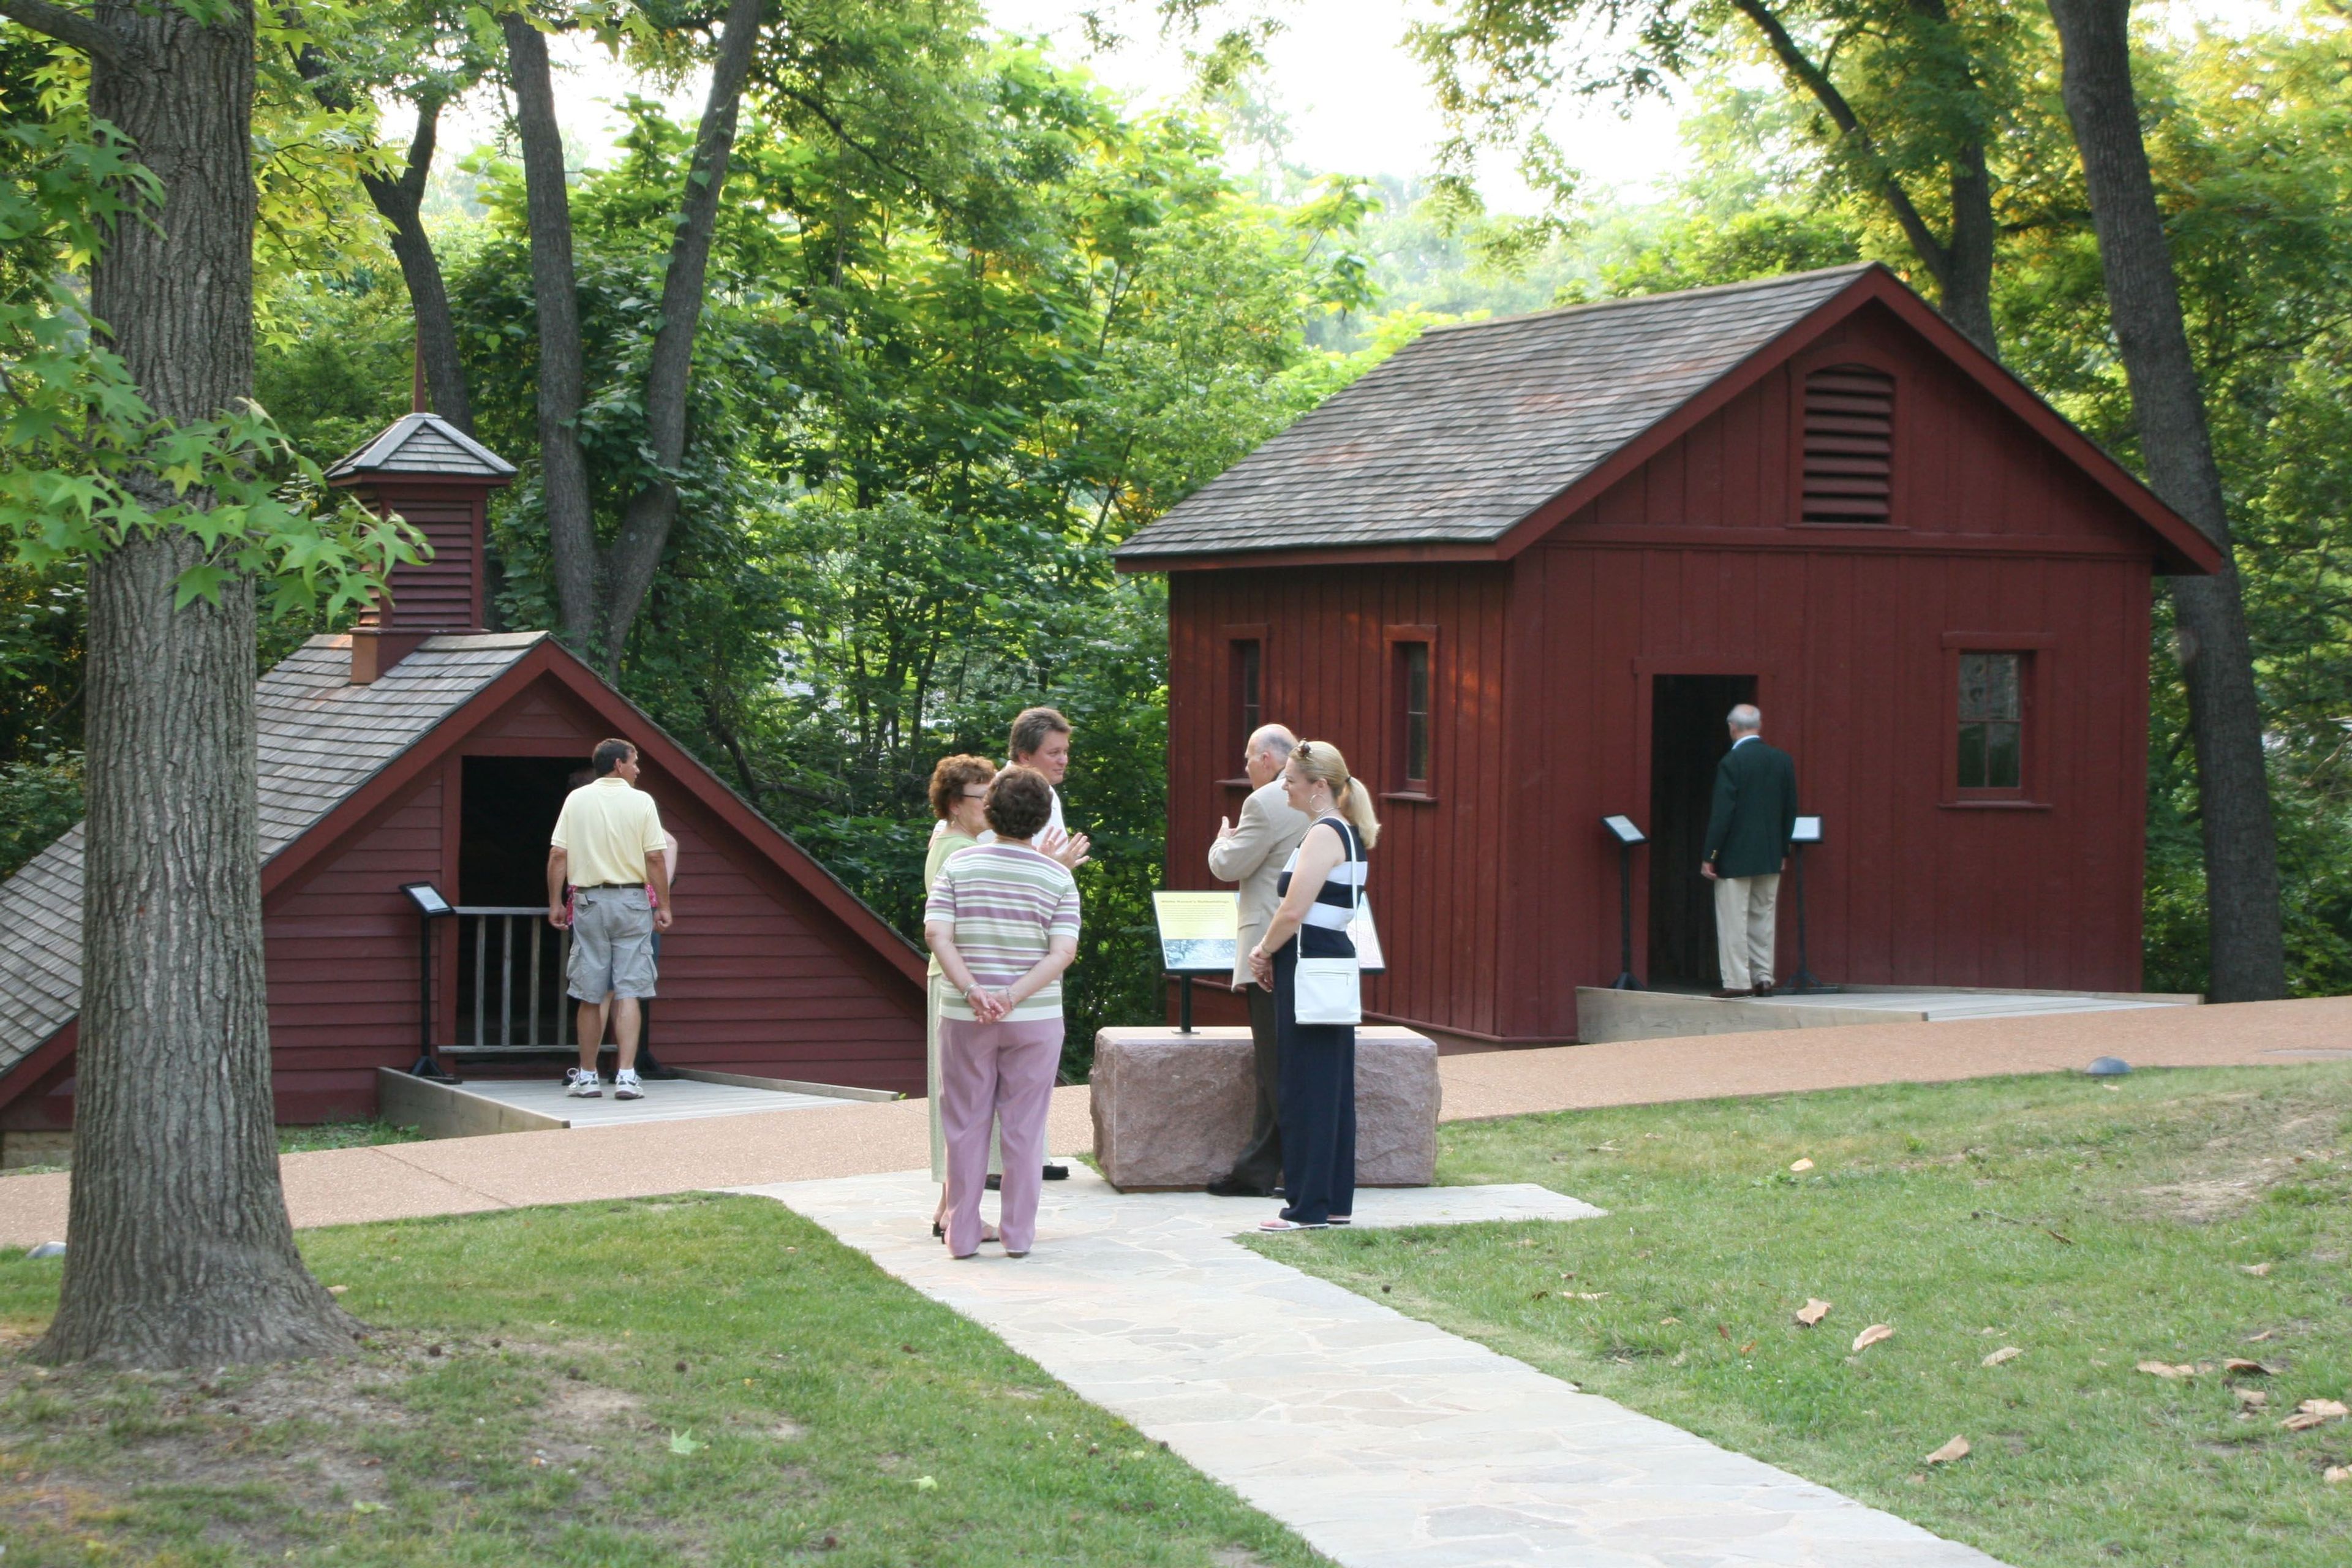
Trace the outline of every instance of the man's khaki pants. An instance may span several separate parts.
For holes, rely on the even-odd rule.
[[[1718,878],[1715,884],[1715,907],[1723,989],[1745,992],[1773,982],[1777,897],[1780,876],[1777,873],[1746,878]]]

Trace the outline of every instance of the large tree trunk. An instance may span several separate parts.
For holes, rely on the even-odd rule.
[[[761,0],[731,0],[681,204],[680,217],[666,274],[661,319],[650,361],[646,401],[649,442],[659,476],[632,497],[613,554],[604,618],[604,665],[608,676],[615,674],[627,636],[651,586],[679,508],[678,488],[667,476],[683,460],[689,374],[719,205],[737,128],[740,95],[756,51]]]
[[[542,500],[548,523],[551,561],[563,636],[572,648],[592,658],[601,645],[597,585],[598,554],[584,455],[578,441],[577,422],[584,397],[584,354],[578,312],[572,241],[561,135],[554,111],[551,72],[544,37],[517,12],[502,16],[526,181],[527,212],[539,352],[537,395]]]
[[[62,1302],[40,1353],[51,1360],[100,1359],[146,1366],[215,1364],[348,1348],[352,1324],[299,1260],[284,1205],[276,1152],[264,982],[257,816],[253,587],[233,582],[215,604],[173,608],[174,582],[201,554],[195,542],[177,534],[125,543],[91,566],[88,633],[88,821],[76,1146]],[[249,161],[255,41],[249,5],[225,5],[202,26],[179,8],[103,0],[93,20],[120,47],[92,58],[91,110],[126,132],[164,187],[157,225],[123,220],[91,269],[91,310],[157,413],[175,421],[215,417],[252,392],[252,184]]]
[[[2063,96],[2084,166],[2111,313],[2151,488],[2221,547],[2225,565],[2217,576],[2170,579],[2196,754],[2210,930],[2210,994],[2217,1002],[2284,995],[2285,978],[2276,850],[2251,647],[2223,495],[2167,239],[2145,149],[2130,72],[2127,0],[2049,0],[2063,47]]]
[[[440,100],[429,97],[418,104],[418,123],[404,173],[398,180],[363,174],[361,182],[391,230],[391,245],[412,301],[419,363],[433,411],[470,436],[474,425],[454,317],[438,260],[421,216],[421,204],[435,153]]]

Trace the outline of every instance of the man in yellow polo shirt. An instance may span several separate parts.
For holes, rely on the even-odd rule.
[[[672,914],[666,836],[653,797],[634,788],[639,771],[636,749],[625,740],[606,739],[593,752],[594,779],[568,795],[553,831],[547,869],[550,924],[572,931],[568,968],[569,993],[578,1001],[579,1066],[567,1071],[567,1093],[583,1099],[602,1096],[598,1055],[609,1006],[617,1055],[614,1098],[638,1100],[644,1093],[635,1065],[642,1027],[641,1000],[656,995],[655,931],[670,928]],[[568,910],[563,895],[567,882],[574,890]]]

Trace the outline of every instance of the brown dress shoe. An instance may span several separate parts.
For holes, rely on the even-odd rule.
[[[1765,982],[1755,986],[1753,994],[1758,997],[1770,997],[1774,993],[1774,984],[1770,982]]]
[[[1707,994],[1714,999],[1744,999],[1753,994],[1752,991],[1724,988],[1717,988]]]

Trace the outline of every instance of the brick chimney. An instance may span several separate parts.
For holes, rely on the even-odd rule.
[[[395,512],[424,532],[435,551],[431,561],[393,569],[387,596],[366,612],[352,635],[352,682],[370,684],[432,635],[485,630],[484,540],[488,495],[512,481],[514,467],[433,413],[409,413],[325,472],[330,485],[349,489],[378,515]]]

